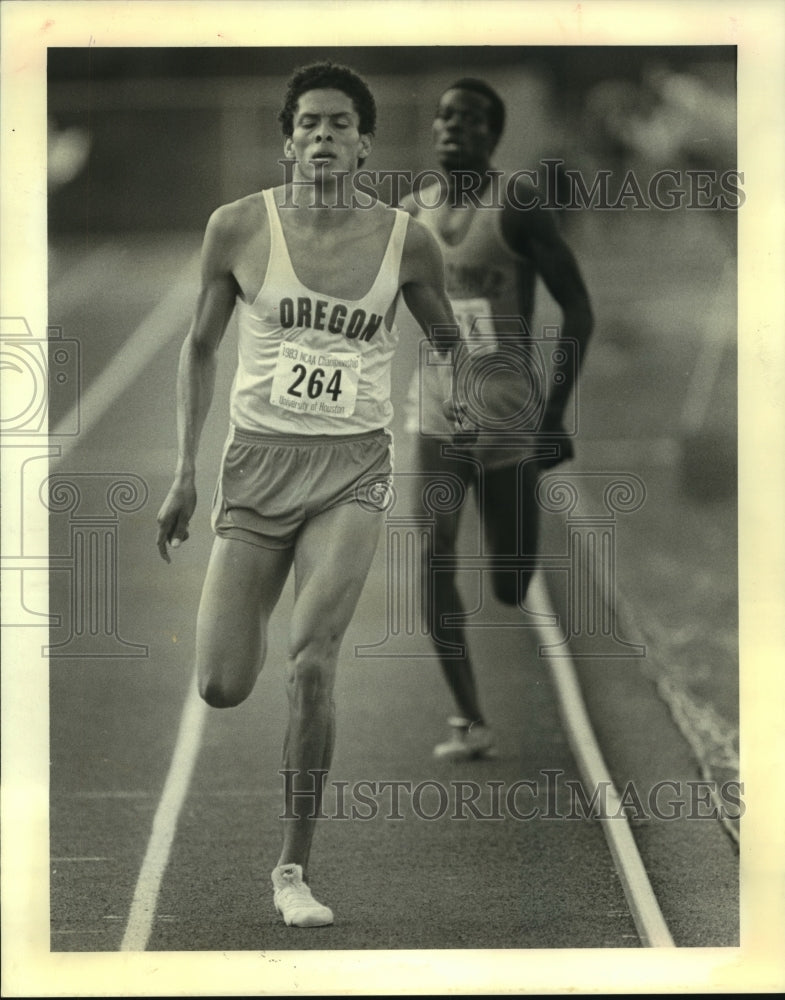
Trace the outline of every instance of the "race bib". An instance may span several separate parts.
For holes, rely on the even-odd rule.
[[[340,419],[349,417],[354,413],[361,368],[361,358],[359,354],[319,352],[295,343],[283,341],[280,346],[273,379],[270,401],[273,405],[291,412],[332,417]]]
[[[470,353],[483,349],[487,353],[495,352],[498,348],[492,310],[489,301],[483,297],[451,300],[453,311],[460,328],[461,335]]]

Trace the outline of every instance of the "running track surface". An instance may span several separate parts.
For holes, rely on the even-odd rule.
[[[451,708],[435,662],[398,639],[379,657],[355,653],[386,638],[387,560],[384,538],[344,648],[337,686],[338,736],[331,786],[356,790],[358,782],[404,782],[399,819],[392,819],[390,793],[379,794],[375,817],[342,820],[336,804],[317,832],[312,860],[314,890],[337,913],[334,927],[307,933],[285,928],[273,910],[268,877],[279,848],[280,750],[286,716],[281,664],[291,592],[287,589],[272,623],[267,665],[250,700],[237,710],[205,713],[192,777],[186,782],[145,947],[154,951],[274,951],[294,949],[457,949],[638,948],[641,944],[600,824],[593,820],[424,819],[439,808],[427,789],[440,782],[454,796],[458,781],[503,782],[504,790],[523,779],[538,782],[538,796],[517,798],[519,808],[549,810],[545,773],[559,774],[556,812],[569,813],[568,783],[579,779],[535,630],[516,627],[517,618],[484,594],[480,627],[470,633],[486,709],[500,737],[499,760],[455,766],[431,758]],[[133,898],[192,681],[192,631],[211,538],[207,515],[225,424],[234,341],[226,343],[213,409],[202,443],[198,509],[189,541],[166,567],[155,550],[155,515],[168,487],[174,460],[174,373],[195,290],[197,236],[169,234],[85,246],[65,243],[53,249],[50,282],[50,320],[82,344],[82,399],[158,303],[159,344],[138,362],[132,379],[123,365],[103,381],[111,403],[53,471],[70,474],[138,475],[150,493],[142,509],[121,517],[118,529],[118,633],[126,643],[147,647],[146,655],[104,658],[57,657],[50,660],[51,761],[51,946],[53,951],[116,951],[122,946]],[[644,297],[634,311],[613,284],[587,273],[598,289],[598,333],[583,377],[581,445],[573,471],[630,471],[646,481],[647,503],[616,526],[625,639],[647,645],[643,659],[578,660],[579,676],[603,753],[617,787],[632,783],[643,796],[659,780],[685,783],[707,775],[735,776],[735,683],[733,601],[727,575],[734,556],[716,541],[735,516],[730,500],[685,497],[672,460],[679,443],[678,403],[684,393],[683,355],[700,343],[700,328],[678,338],[674,326],[693,314],[696,276],[687,275],[669,299],[677,315],[652,321]],[[738,942],[738,856],[730,832],[716,821],[648,821],[632,822],[633,833],[670,932],[677,946],[732,946]],[[413,339],[402,346],[395,378],[397,471],[410,469],[410,450],[399,410],[417,350]],[[68,579],[65,571],[52,573],[52,608],[65,616],[52,641],[68,638]],[[543,549],[561,552],[565,528],[562,516],[548,515],[544,526]],[[63,515],[53,517],[51,553],[68,551],[70,526]],[[657,362],[653,379],[642,386],[631,375],[642,355]],[[558,576],[549,580],[555,604],[563,611]],[[423,796],[415,811],[405,790],[419,786]],[[710,609],[699,598],[710,591],[720,598]],[[63,417],[54,398],[52,422]]]

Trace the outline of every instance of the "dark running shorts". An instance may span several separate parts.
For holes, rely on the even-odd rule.
[[[362,434],[339,436],[263,435],[232,428],[225,446],[221,470],[214,494],[211,523],[217,536],[238,539],[266,548],[289,548],[303,524],[316,515],[339,505],[356,502],[370,511],[384,510],[388,502],[392,470],[392,437],[386,430],[381,429]]]

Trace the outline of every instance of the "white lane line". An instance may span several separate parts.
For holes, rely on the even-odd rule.
[[[102,862],[111,860],[107,857],[87,856],[80,856],[76,857],[50,857],[50,862],[56,862],[60,863],[71,862]]]
[[[153,822],[150,838],[137,882],[121,947],[121,951],[143,951],[148,941],[162,880],[168,861],[179,817],[200,747],[207,705],[199,698],[193,678],[183,710],[173,757]],[[144,318],[104,370],[79,399],[79,436],[61,436],[60,461],[78,445],[80,436],[86,436],[99,421],[121,392],[137,379],[156,354],[180,327],[178,320],[189,315],[184,311],[192,309],[196,290],[198,253],[189,261],[166,295]],[[73,426],[75,416],[71,413],[51,432],[54,437]],[[85,265],[93,266],[94,258]]]
[[[587,713],[572,660],[569,656],[549,656],[546,649],[545,653],[558,697],[569,742],[588,790],[602,787],[607,789],[605,814],[600,819],[612,855],[642,944],[648,947],[671,947],[675,946],[656,899],[623,810],[620,797],[613,783],[603,758]],[[555,613],[541,572],[537,572],[532,579],[528,596],[530,609],[552,617]],[[545,646],[562,643],[564,637],[557,625],[537,624],[537,630]]]
[[[207,706],[198,694],[193,676],[182,714],[174,752],[160,801],[154,817],[149,841],[136,886],[120,951],[133,952],[144,951],[148,942],[164,872],[167,866],[179,816],[188,790],[192,773],[200,748]]]
[[[101,373],[82,394],[73,412],[67,415],[50,433],[56,439],[59,435],[60,455],[49,460],[52,467],[63,460],[95,426],[123,391],[130,387],[157,353],[189,319],[194,305],[198,284],[197,255],[192,257],[167,293],[144,318]],[[69,435],[68,431],[78,420],[78,435]]]

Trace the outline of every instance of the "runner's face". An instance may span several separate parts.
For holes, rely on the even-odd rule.
[[[320,89],[306,92],[300,96],[294,117],[292,136],[286,138],[284,147],[286,156],[297,160],[300,173],[308,179],[326,178],[332,174],[356,171],[359,159],[366,157],[370,151],[371,136],[359,133],[359,116],[350,97],[341,91],[333,89]]]
[[[436,154],[441,165],[447,169],[480,169],[487,166],[496,143],[497,138],[488,126],[490,103],[486,97],[473,91],[455,89],[446,91],[440,100],[433,126],[433,135]]]

